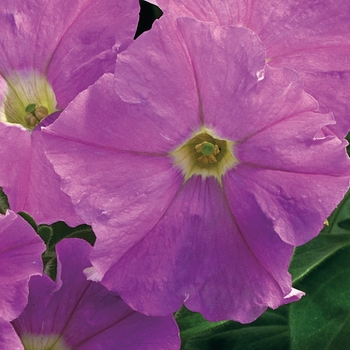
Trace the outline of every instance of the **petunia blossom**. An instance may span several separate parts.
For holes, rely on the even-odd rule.
[[[61,0],[6,0],[1,2],[0,24],[1,28],[0,63],[0,140],[1,146],[0,185],[8,197],[11,209],[15,211],[25,211],[31,214],[38,223],[51,223],[62,219],[72,226],[83,222],[75,213],[68,196],[60,190],[58,177],[54,172],[42,149],[40,129],[34,127],[49,114],[64,109],[71,100],[80,92],[96,81],[103,73],[113,71],[117,53],[121,51],[131,42],[137,26],[139,7],[138,1],[77,0],[73,1]]]
[[[295,69],[300,73],[304,82],[304,89],[317,99],[323,112],[333,112],[338,124],[329,126],[340,138],[350,132],[350,1],[346,0],[301,0],[261,0],[257,1],[247,0],[151,0],[150,2],[160,6],[164,13],[176,16],[186,16],[205,21],[212,21],[218,24],[227,25],[242,26],[253,30],[263,42],[266,48],[268,64],[274,67],[283,67]]]
[[[71,239],[60,242],[56,247],[58,262],[58,272],[56,284],[46,275],[32,278],[29,285],[30,291],[28,305],[21,315],[11,323],[17,334],[6,340],[16,342],[20,338],[25,349],[61,349],[89,350],[136,349],[179,349],[180,341],[178,328],[172,315],[161,317],[152,317],[139,314],[126,305],[116,293],[110,292],[99,283],[86,280],[83,270],[90,265],[89,255],[92,248],[86,241],[78,239]],[[0,344],[6,330],[7,325],[0,322]]]
[[[327,217],[342,198],[349,185],[349,161],[345,151],[346,142],[339,139],[325,127],[334,123],[332,115],[319,113],[316,100],[303,91],[299,75],[293,70],[272,68],[265,65],[264,47],[259,38],[251,30],[198,21],[188,18],[175,19],[164,16],[150,31],[142,35],[117,58],[115,77],[106,75],[76,98],[53,124],[43,130],[48,156],[62,180],[62,188],[71,198],[77,212],[93,228],[97,238],[92,255],[92,263],[107,288],[117,292],[134,309],[147,314],[164,315],[177,309],[184,303],[189,309],[201,312],[209,321],[232,319],[250,323],[268,307],[276,308],[280,305],[300,298],[302,293],[293,289],[288,268],[294,246],[304,243],[317,235]],[[84,118],[87,122],[82,126],[75,121]]]
[[[6,321],[10,321],[17,317],[23,310],[27,304],[28,296],[28,283],[31,276],[36,275],[41,275],[43,268],[41,256],[45,249],[45,245],[41,239],[30,225],[22,218],[11,210],[8,210],[5,215],[0,214],[0,319]]]

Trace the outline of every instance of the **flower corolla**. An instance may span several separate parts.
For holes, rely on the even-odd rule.
[[[266,60],[271,67],[281,67],[294,69],[299,72],[303,80],[304,89],[318,100],[322,112],[333,112],[337,123],[328,127],[340,138],[344,137],[350,130],[350,2],[346,0],[307,0],[303,1],[287,0],[261,0],[257,1],[243,0],[227,0],[223,1],[209,0],[151,0],[150,2],[160,7],[165,13],[176,17],[187,16],[203,21],[212,21],[218,24],[225,25],[241,26],[253,30],[263,42],[266,50]]]
[[[11,209],[16,212],[25,211],[31,214],[38,223],[50,223],[64,219],[71,227],[80,224],[81,220],[75,213],[68,196],[59,189],[59,179],[48,162],[42,149],[41,134],[40,130],[43,120],[50,114],[63,110],[76,95],[93,83],[104,73],[113,71],[116,55],[126,47],[132,40],[138,21],[139,4],[137,0],[127,1],[112,1],[78,0],[74,1],[48,0],[38,0],[18,1],[6,0],[1,3],[0,23],[1,27],[0,63],[0,140],[1,146],[0,185],[8,197]]]
[[[11,322],[13,329],[8,324],[0,322],[0,343],[3,349],[19,349],[34,350],[55,349],[64,350],[73,349],[77,350],[114,349],[166,349],[173,350],[178,349],[180,345],[179,332],[174,319],[171,315],[163,317],[150,317],[138,313],[128,307],[116,293],[110,292],[100,284],[86,280],[83,270],[90,266],[89,255],[92,247],[85,240],[75,239],[61,241],[56,247],[58,262],[58,272],[56,282],[54,282],[46,275],[32,277],[29,283],[29,301],[27,306],[20,316]]]
[[[174,18],[165,16],[117,57],[115,76],[107,74],[77,97],[53,124],[43,130],[47,156],[62,179],[62,188],[71,198],[76,211],[93,228],[97,238],[91,257],[93,265],[107,288],[117,292],[134,309],[148,314],[163,315],[176,310],[184,303],[189,309],[200,312],[209,320],[235,319],[241,322],[251,322],[269,307],[273,308],[300,298],[302,293],[293,289],[288,268],[294,246],[303,244],[318,234],[325,220],[344,195],[349,185],[349,161],[345,149],[346,143],[326,128],[334,123],[332,115],[319,113],[317,101],[303,90],[300,76],[293,70],[267,67],[264,47],[257,35],[249,29],[198,21],[188,18]],[[86,121],[83,128],[77,122],[80,118]],[[79,169],[90,169],[83,173]]]

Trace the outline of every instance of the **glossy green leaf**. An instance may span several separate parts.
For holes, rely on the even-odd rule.
[[[339,227],[348,231],[350,231],[350,219],[347,219],[340,221],[337,223],[338,227]]]
[[[216,334],[208,338],[204,337],[189,341],[184,349],[185,350],[218,350],[216,349],[225,350],[245,350],[249,349],[260,350],[274,350],[289,349],[289,330],[287,325],[284,326],[247,327],[236,330],[228,331]]]
[[[332,234],[349,233],[350,231],[349,226],[345,224],[348,223],[350,218],[350,190],[345,196],[343,200],[334,211],[331,215],[328,220],[329,221],[329,225],[324,227],[323,232],[326,233]]]
[[[48,225],[42,224],[44,225],[39,225],[37,232],[41,238],[42,238],[45,243],[45,244],[49,244],[48,243],[52,237],[53,233],[53,232],[52,228]]]
[[[90,226],[84,224],[73,228],[68,226],[65,222],[60,221],[51,225],[53,233],[49,242],[48,241],[48,246],[52,248],[60,241],[65,238],[80,238],[84,239],[93,245],[96,239],[96,237],[92,230]]]
[[[349,245],[350,245],[350,234],[337,234],[332,235],[328,234],[320,234],[316,238],[304,245],[296,248],[290,267],[290,271],[293,277],[293,285],[299,281],[309,273],[341,249]]]
[[[191,312],[186,310],[182,318],[178,319],[178,323],[181,331],[182,345],[182,350],[190,350],[199,349],[203,350],[230,349],[272,349],[288,349],[289,345],[288,310],[289,304],[276,310],[268,310],[259,318],[254,322],[250,324],[241,324],[237,322],[231,321],[212,323],[205,320],[200,314]]]
[[[215,329],[220,328],[222,329],[223,325],[231,321],[211,322],[207,321],[200,313],[195,313],[190,311],[184,307],[183,307],[175,314],[175,318],[179,326],[181,332],[181,336],[182,342],[186,342],[189,339],[206,334],[213,332]]]
[[[291,304],[290,309],[291,350],[297,350],[301,349],[306,350],[320,349],[324,350],[343,349],[348,349],[350,342],[350,247],[339,250],[330,257],[316,269],[310,273],[306,279],[295,286],[306,292],[306,296],[302,298],[299,302]]]

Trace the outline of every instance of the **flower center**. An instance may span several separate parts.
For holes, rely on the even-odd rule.
[[[192,175],[201,175],[202,177],[215,176],[221,184],[221,178],[225,173],[228,170],[234,167],[238,162],[238,161],[233,154],[233,147],[234,143],[232,141],[221,139],[214,137],[212,132],[204,128],[170,154],[173,157],[175,165],[180,167],[185,177],[185,180],[189,179]]]
[[[49,84],[44,76],[36,72],[29,73],[17,72],[17,73],[6,79],[6,85],[4,93],[4,99],[1,104],[0,109],[0,120],[7,123],[19,124],[30,130],[34,128],[40,121],[50,114],[56,111],[57,102],[52,88]]]
[[[67,346],[61,337],[57,335],[30,334],[26,334],[20,337],[25,350],[67,350],[72,349]]]
[[[202,155],[198,158],[197,159],[198,162],[206,164],[212,163],[217,163],[217,160],[215,156],[219,153],[220,153],[220,150],[217,144],[213,144],[207,141],[203,141],[202,143],[195,145],[195,149],[198,153],[202,153]]]

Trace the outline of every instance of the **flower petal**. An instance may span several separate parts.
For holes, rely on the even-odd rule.
[[[51,335],[59,336],[67,346],[76,349],[92,350],[101,347],[105,349],[113,349],[117,343],[119,348],[134,349],[136,344],[145,349],[178,349],[179,343],[178,329],[172,316],[160,317],[147,317],[136,312],[128,307],[117,294],[110,292],[98,283],[87,281],[83,273],[83,269],[89,266],[89,255],[92,248],[87,242],[79,239],[69,239],[61,242],[56,246],[58,257],[59,272],[62,284],[59,289],[53,290],[55,284],[46,276],[32,279],[30,283],[30,300],[26,309],[20,317],[12,323],[20,336]],[[31,334],[27,334],[30,329]]]
[[[76,211],[98,234],[103,239],[96,241],[96,246],[101,245],[104,264],[98,268],[98,273],[104,273],[110,263],[114,263],[111,259],[122,255],[129,245],[141,239],[149,229],[153,227],[166,210],[169,204],[175,196],[183,181],[180,170],[173,168],[171,159],[167,156],[154,156],[116,150],[87,144],[81,140],[74,141],[60,135],[55,135],[50,127],[46,132],[49,136],[46,140],[48,157],[53,162],[55,170],[63,179],[61,187],[72,199]],[[121,240],[126,243],[126,247],[114,243]]]
[[[10,322],[6,321],[0,317],[0,348],[3,349],[24,350],[23,344],[21,342],[12,326]]]
[[[270,232],[266,230],[254,238],[251,234],[249,242],[245,236],[245,231],[241,232],[240,224],[232,215],[220,186],[214,178],[202,179],[197,175],[188,180],[166,213],[160,219],[157,225],[140,241],[132,246],[119,260],[114,259],[115,263],[106,274],[101,282],[110,289],[116,290],[128,304],[139,311],[154,314],[164,314],[174,311],[184,302],[187,307],[194,311],[200,311],[208,320],[234,319],[244,323],[253,321],[269,306],[275,308],[284,303],[284,296],[291,292],[291,280],[287,270],[293,248],[281,241],[271,228]],[[97,255],[94,251],[91,258],[95,266],[103,263],[101,247],[96,246]],[[262,219],[256,218],[249,230],[253,233],[268,221],[261,215]],[[253,241],[255,249],[250,248]]]
[[[138,103],[128,104],[121,100],[114,90],[114,79],[112,74],[105,74],[94,84],[80,94],[48,129],[53,133],[58,134],[76,141],[97,146],[103,148],[146,154],[150,153],[157,156],[164,156],[174,148],[180,138],[185,137],[190,131],[185,123],[180,123],[166,115],[161,115],[153,109],[149,109],[145,103]]]
[[[161,124],[165,123],[172,126],[170,134],[166,125],[164,132],[166,136],[172,139],[172,134],[181,133],[184,139],[201,127],[200,103],[196,84],[194,68],[188,50],[178,29],[175,21],[162,18],[162,21],[155,22],[151,31],[143,34],[125,51],[118,56],[115,73],[115,87],[118,94],[126,102],[142,104],[144,114],[150,115],[154,114]]]
[[[350,130],[350,121],[348,117],[350,110],[348,102],[350,98],[350,62],[349,58],[350,46],[350,3],[346,0],[321,0],[316,2],[312,0],[300,1],[288,0],[284,1],[272,0],[251,1],[247,0],[228,0],[223,3],[211,0],[158,0],[151,2],[161,7],[165,14],[177,17],[187,16],[203,21],[212,21],[218,24],[240,26],[253,30],[260,38],[265,46],[269,65],[281,68],[291,68],[301,73],[305,82],[305,90],[319,100],[323,112],[333,112],[338,124],[330,128],[340,137],[344,137]]]
[[[0,184],[8,198],[9,204],[11,209],[16,212],[23,211],[28,212],[38,224],[44,223],[49,224],[61,220],[65,221],[69,226],[77,226],[83,222],[75,213],[69,197],[60,190],[60,179],[54,171],[52,166],[45,156],[41,139],[41,130],[37,127],[32,134],[17,125],[11,125],[0,123],[0,141],[2,145],[0,149],[0,156],[2,160],[0,163]]]
[[[320,174],[311,174],[290,172],[273,169],[273,170],[244,165],[239,165],[228,175],[233,181],[244,183],[248,192],[255,196],[256,200],[260,207],[262,212],[273,222],[274,229],[284,242],[294,245],[300,245],[305,243],[317,235],[322,228],[325,221],[332,211],[344,196],[345,192],[349,185],[349,178],[332,176]],[[232,189],[231,197],[235,195]]]
[[[50,224],[59,221],[65,221],[69,226],[73,227],[82,224],[83,220],[76,214],[74,208],[68,195],[63,192],[60,187],[61,179],[55,172],[51,164],[44,153],[45,148],[42,139],[42,131],[39,127],[32,131],[31,164],[31,170],[28,184],[22,188],[22,192],[27,194],[26,202],[21,210],[30,213],[35,219],[37,223],[43,223]]]
[[[5,216],[0,215],[0,305],[0,312],[2,317],[8,320],[11,320],[19,315],[22,311],[27,303],[29,278],[33,275],[41,275],[43,267],[41,255],[45,249],[45,246],[41,239],[27,222],[26,222],[19,216],[8,209]]]
[[[135,33],[138,20],[139,2],[135,0],[124,2],[115,0],[112,7],[110,1],[78,0],[73,2],[65,0],[29,0],[25,2],[17,0],[4,0],[2,4],[2,14],[0,18],[3,38],[0,48],[1,65],[0,70],[2,76],[9,76],[13,71],[24,70],[28,71],[36,70],[47,76],[55,91],[59,108],[63,108],[82,90],[88,86],[104,73],[113,71],[117,51],[130,42]]]
[[[28,175],[30,171],[31,137],[30,133],[19,126],[9,126],[0,122],[0,140],[2,147],[0,147],[0,155],[1,159],[0,166],[0,185],[8,197],[10,208],[16,212],[23,210],[26,200],[26,191],[22,191],[23,187],[27,188],[29,180]]]
[[[305,112],[289,116],[283,120],[256,132],[251,137],[235,145],[235,154],[240,162],[245,163],[258,167],[298,173],[321,174],[336,176],[349,176],[349,167],[350,163],[346,150],[347,141],[339,139],[329,131],[327,134],[322,134],[323,128],[333,122],[333,115],[325,115],[317,113]],[[344,193],[347,189],[347,181],[344,181]],[[331,193],[327,198],[331,199]]]

